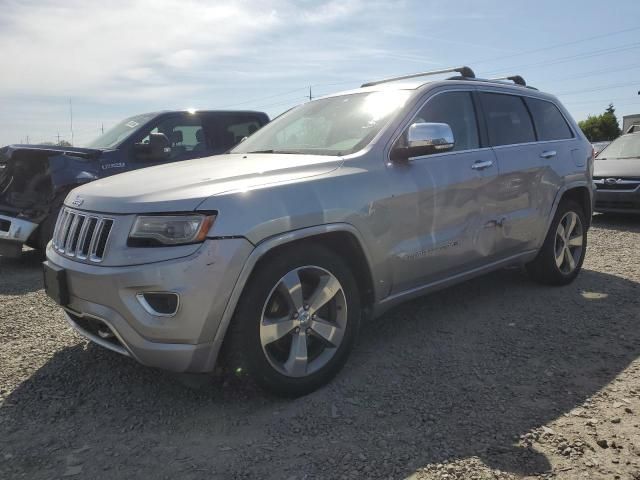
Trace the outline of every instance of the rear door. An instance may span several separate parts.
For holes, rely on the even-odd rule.
[[[545,165],[541,156],[544,152],[544,147],[537,143],[533,120],[523,97],[513,94],[483,91],[479,93],[487,129],[489,141],[496,155],[499,172],[495,195],[498,228],[496,245],[498,256],[505,257],[536,248],[540,230],[547,216],[547,210],[541,188]]]
[[[438,93],[430,97],[404,129],[417,122],[447,123],[453,131],[455,143],[453,151],[411,158],[405,165],[390,164],[391,181],[403,186],[404,194],[395,196],[388,207],[392,214],[396,242],[393,254],[393,293],[430,283],[489,262],[494,253],[495,233],[495,213],[492,199],[492,185],[498,174],[494,153],[490,148],[483,147],[472,92],[464,90],[453,90]]]

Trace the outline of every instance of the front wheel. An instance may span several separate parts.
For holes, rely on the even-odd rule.
[[[542,248],[535,259],[526,266],[530,276],[541,283],[552,285],[565,285],[573,281],[581,269],[585,257],[587,241],[587,232],[584,211],[578,203],[571,201],[562,201],[559,205]]]
[[[247,371],[259,385],[279,395],[296,396],[307,394],[328,382],[344,365],[356,339],[360,317],[360,303],[357,284],[351,272],[339,256],[319,245],[306,245],[285,250],[261,263],[246,288],[233,319],[225,348],[227,366],[236,371]]]

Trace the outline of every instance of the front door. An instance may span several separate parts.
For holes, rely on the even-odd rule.
[[[394,218],[396,242],[392,253],[393,263],[393,279],[392,294],[430,283],[482,265],[491,261],[495,251],[496,224],[493,191],[498,171],[493,150],[481,145],[476,112],[470,91],[448,91],[433,95],[408,125],[421,122],[447,123],[453,131],[455,145],[452,151],[412,158],[405,164],[390,164],[389,171],[393,181],[401,186],[402,193],[393,199]]]

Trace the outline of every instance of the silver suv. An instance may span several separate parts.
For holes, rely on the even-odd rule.
[[[262,386],[283,395],[304,395],[329,381],[343,365],[353,347],[361,320],[379,315],[400,302],[505,266],[524,265],[533,279],[552,285],[566,285],[578,275],[584,258],[593,202],[592,147],[557,98],[526,86],[520,76],[505,80],[478,80],[467,67],[367,83],[358,89],[311,101],[284,114],[223,155],[148,168],[97,181],[73,190],[66,199],[46,254],[45,281],[48,294],[64,307],[69,324],[88,339],[147,365],[182,372],[211,372],[219,362],[235,372],[247,372]],[[428,83],[417,77],[452,72],[456,76]]]

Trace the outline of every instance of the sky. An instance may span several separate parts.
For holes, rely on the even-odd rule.
[[[134,114],[165,109],[260,109],[273,116],[308,99],[310,86],[313,97],[356,87],[368,80],[460,65],[470,65],[480,78],[519,74],[531,85],[557,95],[577,120],[602,112],[612,101],[619,116],[640,112],[640,0],[617,0],[606,7],[601,1],[439,0],[313,0],[210,1],[188,0],[115,0],[110,2],[86,0],[0,0],[0,144],[71,140],[70,102],[73,113],[74,145],[83,145],[123,118]]]

